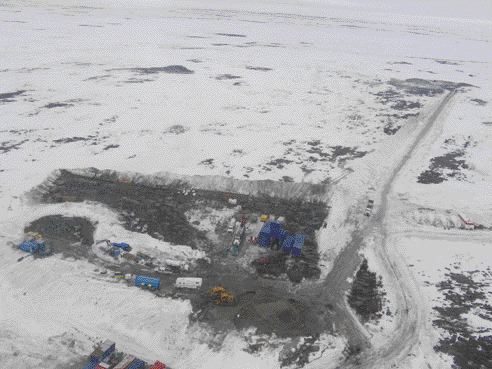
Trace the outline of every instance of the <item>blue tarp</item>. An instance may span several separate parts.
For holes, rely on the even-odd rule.
[[[117,247],[122,249],[126,251],[130,251],[131,249],[130,245],[124,242],[116,243],[117,242],[113,242],[110,244],[114,247]]]
[[[43,253],[45,250],[45,242],[43,241],[30,240],[22,242],[19,246],[19,249],[26,252],[34,253],[39,252]]]

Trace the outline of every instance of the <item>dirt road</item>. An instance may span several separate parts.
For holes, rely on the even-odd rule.
[[[455,94],[452,90],[440,102],[435,109],[421,124],[420,132],[416,136],[384,180],[383,184],[378,186],[379,192],[375,194],[374,198],[380,198],[380,205],[369,220],[363,220],[358,223],[350,241],[336,259],[332,270],[327,277],[323,284],[323,290],[327,299],[334,307],[334,320],[341,323],[340,329],[347,338],[351,351],[355,354],[341,367],[346,368],[377,368],[392,367],[402,357],[406,356],[418,341],[419,326],[422,322],[422,314],[419,308],[420,297],[412,281],[412,276],[405,264],[401,262],[388,243],[388,236],[385,224],[385,219],[389,203],[389,195],[396,179],[419,146],[432,129],[437,119]],[[373,347],[368,335],[364,328],[354,316],[346,301],[346,294],[350,287],[349,279],[353,276],[360,263],[359,251],[366,241],[373,237],[376,241],[376,252],[388,274],[396,284],[397,302],[396,329],[392,335],[392,339],[382,347]]]

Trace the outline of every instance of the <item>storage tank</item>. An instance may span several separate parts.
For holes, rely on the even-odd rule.
[[[305,236],[302,234],[295,234],[294,237],[294,242],[292,248],[292,256],[297,257],[301,256],[302,252],[302,248],[304,244]]]
[[[144,276],[136,276],[135,279],[135,286],[154,289],[159,289],[160,287],[160,280],[161,279],[152,277]]]
[[[270,222],[266,222],[262,227],[259,233],[258,238],[258,245],[262,247],[269,247],[271,243],[271,224]]]

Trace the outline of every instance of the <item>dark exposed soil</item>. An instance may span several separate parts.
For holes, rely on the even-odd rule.
[[[79,258],[84,257],[91,259],[92,255],[89,251],[94,242],[93,236],[95,227],[88,219],[79,217],[65,217],[61,215],[53,215],[40,218],[30,224],[25,228],[25,232],[40,232],[53,253],[61,253],[65,256],[75,257]]]
[[[220,80],[224,80],[237,79],[241,78],[240,76],[228,74],[221,74],[217,76],[216,75],[215,79]]]
[[[16,150],[25,143],[29,141],[27,140],[21,140],[23,141],[16,142],[8,141],[0,142],[0,153],[6,153],[12,150]]]
[[[226,33],[216,33],[216,35],[230,37],[235,37],[244,38],[247,36],[242,34]]]
[[[273,69],[267,67],[251,66],[247,66],[246,69],[250,70],[261,71],[265,71],[263,72],[270,71]]]
[[[83,141],[90,141],[95,139],[96,137],[97,136],[90,135],[89,136],[81,137],[77,136],[71,137],[62,138],[53,140],[54,143],[60,144],[65,143],[69,143]]]
[[[53,103],[49,103],[43,106],[43,108],[50,109],[62,107],[63,108],[71,107],[75,106],[71,103],[59,102],[55,102]]]
[[[171,66],[159,67],[145,67],[131,68],[130,70],[140,74],[144,74],[144,75],[161,73],[176,74],[192,74],[195,72],[181,65],[169,65]]]
[[[470,327],[463,314],[471,313],[479,315],[483,319],[492,321],[492,307],[487,302],[487,294],[486,290],[491,280],[478,282],[474,280],[478,272],[450,273],[446,274],[447,279],[437,285],[438,289],[442,292],[445,298],[445,306],[435,307],[439,317],[433,321],[434,325],[448,332],[434,348],[453,357],[454,368],[461,369],[480,369],[492,367],[492,330],[485,328],[479,329]]]
[[[350,294],[348,298],[349,305],[353,308],[362,319],[364,321],[368,321],[372,319],[379,319],[382,315],[382,309],[383,299],[385,294],[382,290],[382,280],[377,278],[376,273],[372,272],[368,269],[368,263],[365,258],[355,276]]]
[[[0,103],[10,102],[14,102],[15,101],[15,97],[23,95],[26,91],[27,90],[20,90],[16,91],[7,93],[0,93]]]
[[[481,99],[475,98],[476,99],[472,99],[470,100],[480,106],[485,106],[487,103],[488,102]]]

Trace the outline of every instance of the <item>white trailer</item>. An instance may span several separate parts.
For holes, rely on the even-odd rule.
[[[175,286],[177,288],[199,289],[202,285],[202,278],[181,277],[176,279]]]

